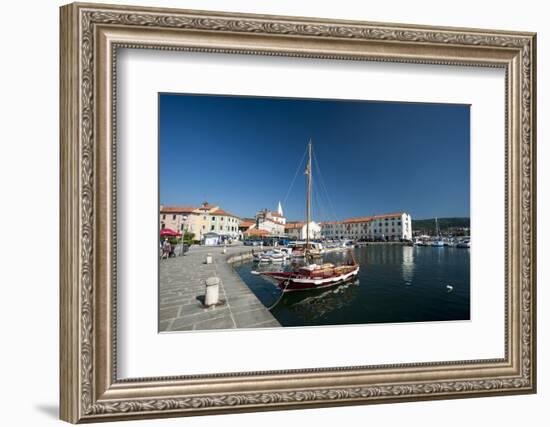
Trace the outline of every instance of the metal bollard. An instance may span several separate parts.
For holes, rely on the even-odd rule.
[[[217,277],[210,277],[206,279],[206,283],[205,298],[204,305],[207,307],[218,304],[219,302],[219,287],[220,279]]]
[[[206,264],[211,264],[212,262],[212,257],[211,253],[208,253],[206,257]]]

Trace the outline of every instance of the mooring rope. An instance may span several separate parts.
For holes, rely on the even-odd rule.
[[[270,310],[273,309],[282,299],[286,290],[286,289],[290,283],[290,279],[291,278],[287,279],[285,286],[281,293],[279,297],[279,298],[275,301],[276,302],[266,309]]]

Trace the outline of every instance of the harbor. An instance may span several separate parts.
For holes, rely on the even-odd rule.
[[[276,211],[261,209],[253,219],[243,219],[205,201],[199,208],[160,207],[160,247],[159,332],[293,326],[304,326],[458,320],[470,320],[470,290],[469,223],[459,231],[463,234],[442,233],[438,218],[434,218],[434,229],[432,234],[429,221],[424,221],[425,233],[413,233],[412,216],[405,212],[354,217],[341,221],[314,222],[312,218],[312,185],[314,168],[320,173],[310,140],[304,153],[306,190],[305,199],[305,222],[287,222],[280,201]],[[196,227],[200,230],[198,243],[193,241]],[[295,178],[302,167],[301,162],[295,173]]]
[[[292,326],[410,322],[423,321],[466,320],[470,319],[470,251],[454,247],[414,246],[393,242],[384,243],[373,242],[350,249],[360,268],[359,274],[353,280],[323,289],[284,293],[272,282],[257,274],[258,271],[290,271],[303,262],[290,258],[283,261],[260,263],[257,256],[278,250],[271,247],[251,248],[238,241],[231,245],[218,247],[194,246],[184,255],[160,261],[159,318],[159,331],[163,332]],[[219,278],[219,304],[208,308],[204,304],[207,278]],[[324,252],[319,263],[341,263],[349,256],[347,251],[333,251]],[[211,263],[206,263],[207,256],[211,256]]]

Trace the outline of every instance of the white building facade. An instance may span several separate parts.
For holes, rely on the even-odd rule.
[[[227,237],[234,239],[238,238],[239,234],[239,226],[240,220],[238,216],[232,214],[221,209],[216,209],[208,214],[210,218],[209,225],[210,227],[209,232],[217,233],[222,236]]]
[[[412,222],[410,214],[405,212],[379,215],[366,217],[350,218],[340,222],[331,222],[323,223],[321,234],[326,239],[376,240],[396,241],[412,239]]]
[[[259,230],[264,230],[272,236],[283,236],[285,233],[286,218],[283,213],[282,207],[280,202],[279,202],[277,211],[269,211],[266,209],[260,211],[255,215],[256,223],[254,227]]]
[[[305,240],[307,235],[307,228],[305,223],[300,222],[298,223],[288,223],[285,227],[285,233],[290,239],[301,240]],[[309,224],[309,239],[313,240],[322,238],[322,229],[321,225],[315,222],[311,221]]]

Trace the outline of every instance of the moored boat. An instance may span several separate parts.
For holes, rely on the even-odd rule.
[[[320,289],[340,284],[346,282],[355,278],[359,271],[359,266],[354,259],[352,254],[350,259],[344,265],[335,265],[331,263],[318,264],[312,261],[315,258],[322,258],[323,246],[310,241],[310,232],[309,228],[310,220],[310,216],[312,161],[312,146],[310,141],[308,145],[308,161],[305,172],[307,179],[306,222],[306,239],[305,244],[295,246],[292,252],[292,258],[299,258],[304,257],[305,265],[296,268],[291,271],[264,271],[255,273],[275,281],[282,292],[286,292],[315,289]]]
[[[440,228],[439,230],[438,220],[436,216],[435,220],[436,236],[436,238],[431,242],[431,246],[436,247],[443,247],[445,246],[445,242],[444,241],[441,237]]]
[[[289,257],[288,252],[278,249],[271,250],[253,254],[253,259],[255,262],[266,263],[272,262],[275,263],[281,263],[287,260]]]
[[[317,264],[309,264],[292,271],[272,272],[259,272],[258,274],[269,278],[275,281],[280,289],[286,292],[315,289],[320,289],[339,284],[344,283],[355,278],[359,271],[359,266],[353,261],[346,265],[335,266],[333,263]]]
[[[471,244],[469,239],[465,239],[465,240],[458,242],[456,245],[457,248],[470,248],[470,246]]]

